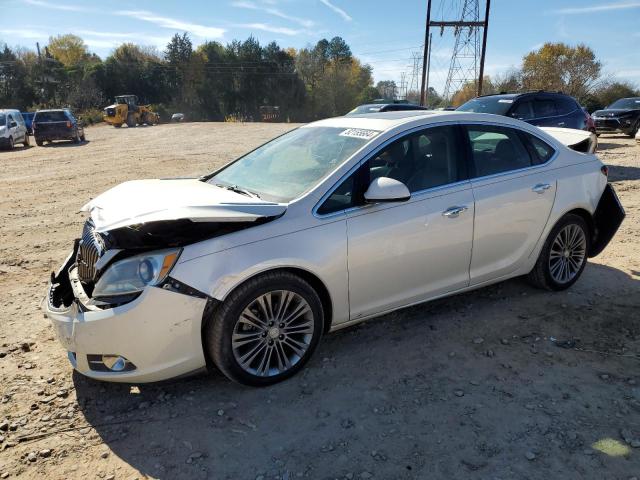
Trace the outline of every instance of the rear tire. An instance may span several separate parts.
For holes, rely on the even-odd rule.
[[[25,138],[23,144],[24,147],[26,148],[30,147],[30,142],[29,135],[27,134],[25,134]]]
[[[305,281],[292,273],[280,271],[264,274],[249,280],[232,292],[229,296],[217,309],[209,320],[204,332],[204,344],[215,365],[231,380],[250,386],[268,386],[289,378],[300,370],[313,354],[323,333],[324,312],[320,298],[314,289]]]
[[[126,123],[129,128],[132,128],[136,126],[136,122],[135,117],[133,113],[129,113],[127,117]]]
[[[587,263],[587,255],[590,245],[590,232],[588,226],[583,218],[574,214],[567,214],[558,221],[549,234],[541,251],[538,259],[533,269],[528,275],[529,282],[539,288],[554,291],[559,291],[567,289],[575,283],[581,275]]]
[[[635,125],[629,132],[627,135],[633,139],[640,128],[640,120],[638,120]]]

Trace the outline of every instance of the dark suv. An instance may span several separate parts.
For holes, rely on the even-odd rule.
[[[616,101],[602,110],[595,111],[592,115],[594,119],[597,133],[611,133],[620,132],[630,136],[633,138],[640,128],[640,97],[633,97],[629,98],[623,98]]]
[[[33,118],[32,127],[34,137],[38,146],[42,146],[45,141],[50,142],[54,140],[70,140],[75,143],[79,143],[86,140],[83,125],[84,124],[76,119],[70,110],[66,109],[53,109],[51,110],[38,110]]]
[[[538,91],[523,93],[506,93],[477,97],[456,108],[460,111],[497,114],[519,119],[540,127],[560,127],[593,131],[593,126],[589,125],[590,121],[589,114],[585,112],[575,99],[568,95],[556,92]]]

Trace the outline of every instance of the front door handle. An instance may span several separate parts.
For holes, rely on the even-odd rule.
[[[559,127],[563,127],[565,126],[565,122],[559,122],[558,125]]]
[[[532,186],[532,191],[537,193],[540,194],[544,193],[544,192],[552,187],[550,186],[552,185],[544,183],[546,184],[539,183],[541,184],[536,184],[533,188]]]
[[[449,208],[442,213],[443,216],[450,218],[455,218],[465,211],[469,209],[468,208],[467,206],[455,206]]]

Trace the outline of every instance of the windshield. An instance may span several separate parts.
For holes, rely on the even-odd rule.
[[[314,186],[324,177],[380,132],[359,129],[331,127],[304,127],[292,131],[256,149],[225,168],[207,181],[212,184],[244,190],[271,201],[288,202]]]
[[[609,109],[640,109],[640,97],[636,98],[626,98],[620,99],[616,101],[607,107]]]
[[[5,126],[6,122],[6,115],[4,114],[0,114],[0,126]]]
[[[68,119],[63,111],[50,111],[48,112],[36,112],[34,120],[38,122],[66,122]]]
[[[513,99],[501,97],[484,97],[480,98],[476,98],[469,101],[457,108],[458,111],[481,113],[487,113],[501,115],[505,115],[513,103]]]

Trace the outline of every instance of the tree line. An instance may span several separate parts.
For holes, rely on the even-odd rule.
[[[235,40],[225,45],[212,41],[194,47],[188,34],[176,33],[163,51],[130,43],[121,44],[104,60],[90,52],[81,37],[69,34],[52,37],[40,52],[22,48],[11,48],[5,44],[0,50],[0,103],[3,107],[30,110],[37,108],[68,106],[80,112],[91,112],[99,120],[101,111],[116,95],[136,94],[142,104],[150,104],[166,119],[172,112],[182,112],[191,120],[260,120],[262,107],[279,107],[279,121],[307,121],[344,114],[356,106],[381,96],[373,86],[372,68],[357,59],[346,42],[340,37],[319,40],[314,46],[300,49],[282,49],[275,41],[263,46],[253,37],[240,41]]]
[[[603,108],[620,98],[627,97],[640,96],[640,90],[630,82],[613,80],[603,73],[602,62],[597,59],[592,49],[582,43],[574,47],[563,43],[546,43],[538,49],[528,53],[523,57],[521,66],[494,77],[485,76],[483,82],[483,94],[542,90],[561,91],[574,97],[590,112]],[[470,82],[457,91],[449,102],[441,100],[440,103],[449,103],[456,107],[476,96],[477,91],[476,82]]]

